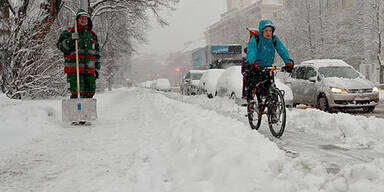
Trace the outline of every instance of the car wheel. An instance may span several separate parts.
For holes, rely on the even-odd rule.
[[[318,108],[323,111],[328,112],[330,111],[329,105],[326,97],[324,96],[320,96],[318,99]]]
[[[207,97],[210,99],[214,98],[212,97],[214,96],[210,93],[206,95],[208,96]]]
[[[367,107],[363,107],[363,112],[368,113],[370,113],[374,111],[375,107],[376,106],[371,106]]]

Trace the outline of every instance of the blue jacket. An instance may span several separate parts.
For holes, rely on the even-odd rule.
[[[261,66],[272,66],[274,62],[275,52],[276,50],[280,56],[283,60],[285,64],[290,63],[290,59],[291,59],[288,52],[286,48],[281,41],[276,35],[275,37],[276,43],[276,47],[274,47],[272,38],[268,39],[264,38],[262,34],[263,29],[268,26],[271,26],[274,30],[275,28],[271,20],[261,20],[259,24],[259,42],[257,46],[257,43],[256,38],[253,36],[248,44],[247,59],[248,63],[252,64],[256,62],[258,64]]]

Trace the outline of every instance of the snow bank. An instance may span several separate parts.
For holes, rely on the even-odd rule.
[[[366,186],[372,191],[382,191],[384,186],[381,182],[384,175],[382,163],[384,160],[378,160],[370,163],[356,165],[342,169],[337,175],[330,174],[321,163],[309,157],[301,156],[292,159],[286,156],[275,144],[258,133],[250,130],[247,124],[242,123],[238,124],[236,120],[226,116],[217,116],[215,111],[226,113],[237,113],[241,109],[230,100],[218,97],[210,101],[203,96],[186,97],[169,94],[168,96],[177,97],[185,102],[199,104],[197,105],[192,104],[186,105],[173,101],[162,104],[161,100],[156,102],[159,108],[168,109],[181,105],[188,109],[185,113],[191,118],[189,120],[178,116],[169,116],[168,121],[175,123],[172,133],[166,138],[172,139],[165,149],[173,147],[178,149],[172,152],[176,155],[169,159],[170,167],[170,175],[164,179],[174,184],[177,179],[177,186],[170,191],[277,191],[304,191],[309,192],[316,191],[360,191],[362,186]],[[187,127],[193,122],[201,122],[200,126]],[[321,121],[334,114],[329,114],[315,121]],[[198,109],[201,107],[215,109],[214,111]],[[303,110],[296,110],[294,114],[308,112]],[[353,118],[348,116],[340,121],[344,122]],[[328,114],[320,111],[312,110],[312,114],[317,113]],[[196,115],[191,115],[187,111],[195,111]],[[300,118],[296,117],[289,122],[295,121]],[[349,137],[354,138],[351,131]],[[370,171],[377,170],[377,172]]]
[[[35,138],[37,138],[42,135],[49,126],[49,124],[53,119],[57,118],[59,111],[58,107],[59,101],[26,101],[12,100],[8,98],[3,94],[0,94],[0,151],[9,150],[30,142]],[[48,105],[53,104],[55,105]]]
[[[384,180],[384,159],[378,159],[370,163],[364,164],[360,164],[352,166],[347,166],[336,175],[330,178],[326,184],[323,191],[330,192],[337,192],[346,191],[350,192],[371,191],[379,192],[384,190],[383,182]]]
[[[344,113],[328,113],[315,109],[309,109],[305,110],[297,109],[291,109],[287,114],[287,127],[296,131],[309,133],[320,136],[324,138],[334,139],[338,139],[341,141],[340,145],[347,148],[365,148],[367,147],[379,149],[384,149],[384,130],[382,126],[384,123],[384,119],[373,117],[368,117]],[[186,96],[182,96],[181,100],[191,103],[199,104],[205,108],[233,115],[236,115],[245,119],[244,115],[246,111],[245,107],[240,107],[230,100],[226,98],[216,97],[213,99],[207,99],[206,96],[196,96],[192,97]],[[175,94],[173,97],[177,97]]]
[[[161,176],[159,179],[166,183],[168,191],[222,191],[226,192],[241,191],[283,191],[287,192],[310,191],[317,189],[325,183],[327,174],[326,169],[313,160],[299,158],[292,160],[272,142],[257,132],[251,131],[247,125],[232,118],[219,115],[214,111],[206,110],[195,104],[186,104],[160,96],[155,95],[150,99],[145,100],[153,100],[154,108],[161,109],[157,116],[163,118],[169,125],[158,125],[162,129],[160,149],[158,152],[150,151],[142,155],[150,159],[156,159],[161,162],[154,162],[162,168],[156,166],[155,171],[159,171]],[[148,191],[161,184],[142,185],[138,191]],[[174,113],[175,109],[185,109],[178,113]],[[138,170],[139,173],[148,170]]]
[[[301,110],[295,109],[286,115],[288,120],[287,126],[296,130],[316,134],[326,138],[337,138],[344,142],[339,144],[349,148],[354,148],[359,147],[363,148],[367,147],[371,147],[384,149],[384,128],[383,130],[384,119],[372,117],[367,117],[343,113],[332,114],[313,109]]]

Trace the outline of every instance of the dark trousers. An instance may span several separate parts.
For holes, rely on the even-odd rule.
[[[247,73],[246,75],[247,79],[246,84],[247,102],[254,99],[254,95],[256,96],[259,103],[261,102],[261,96],[266,96],[268,90],[271,85],[271,83],[270,79],[274,77],[269,77],[269,71],[261,70],[260,68],[256,68],[252,67]],[[257,85],[262,82],[263,82],[264,83],[260,84],[257,88]],[[265,80],[268,80],[264,82],[263,81]]]
[[[80,79],[80,97],[83,98],[92,98],[95,94],[96,84],[96,80],[94,74],[80,74],[79,81]],[[77,95],[77,81],[76,74],[67,74],[67,82],[70,84],[69,89],[71,93],[71,98],[78,98]]]

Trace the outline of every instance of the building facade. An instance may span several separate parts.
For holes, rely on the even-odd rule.
[[[249,34],[246,28],[253,28],[258,27],[258,24],[261,19],[274,19],[274,13],[282,8],[283,1],[277,0],[227,0],[227,12],[221,15],[221,20],[214,24],[208,27],[207,31],[205,33],[206,40],[208,45],[231,44],[241,44],[243,47],[247,45],[249,38]]]
[[[227,0],[226,5],[227,3],[227,12],[234,9],[242,9],[249,6],[252,2],[251,0]]]

